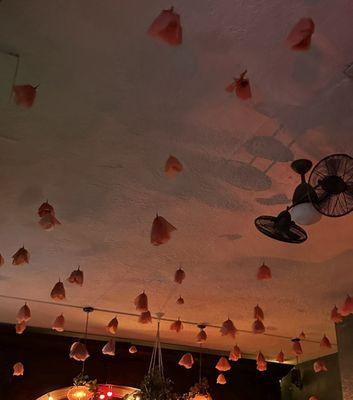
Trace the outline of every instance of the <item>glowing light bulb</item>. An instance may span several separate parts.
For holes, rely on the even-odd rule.
[[[99,399],[103,400],[104,398],[105,400],[105,395],[104,394],[100,394],[99,397]]]
[[[54,399],[50,394],[48,397],[48,400],[54,400]]]
[[[112,391],[108,391],[107,394],[108,397],[112,397],[113,396],[113,392]]]

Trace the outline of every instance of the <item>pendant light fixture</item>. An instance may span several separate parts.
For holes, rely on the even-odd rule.
[[[68,400],[88,400],[92,399],[95,394],[97,390],[96,385],[93,381],[88,381],[85,375],[85,362],[89,355],[86,345],[87,345],[88,328],[89,320],[89,315],[94,311],[94,307],[84,307],[83,310],[86,314],[85,330],[84,335],[84,343],[79,341],[72,344],[70,351],[70,357],[82,362],[82,370],[80,374],[74,379],[74,386],[68,391],[67,396]]]

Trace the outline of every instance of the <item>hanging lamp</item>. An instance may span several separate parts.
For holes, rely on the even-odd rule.
[[[81,372],[78,376],[74,378],[74,386],[67,392],[67,396],[68,400],[88,400],[96,398],[97,390],[98,392],[97,384],[96,380],[89,380],[88,376],[85,373],[85,361],[89,356],[89,354],[86,347],[87,343],[89,316],[94,310],[94,307],[84,307],[83,310],[86,314],[86,318],[84,338],[84,344],[79,341],[74,343],[71,347],[70,353],[70,357],[82,362],[82,368]]]
[[[148,371],[143,380],[140,386],[140,390],[135,392],[132,396],[136,400],[150,400],[154,399],[163,400],[172,400],[173,396],[171,382],[168,378],[165,378],[164,373],[160,335],[160,323],[164,313],[160,312],[156,314],[158,322],[157,325],[157,329],[155,341],[152,353]]]
[[[209,389],[209,385],[207,379],[202,377],[202,345],[200,342],[199,361],[199,381],[195,385],[190,388],[189,392],[186,396],[188,400],[212,400],[212,398],[208,390]]]

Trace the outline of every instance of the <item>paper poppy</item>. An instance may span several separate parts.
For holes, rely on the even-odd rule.
[[[284,361],[284,354],[282,350],[278,353],[278,354],[276,358],[276,361],[280,363],[283,363]]]
[[[13,87],[14,99],[16,104],[23,107],[27,108],[31,108],[34,103],[36,97],[37,91],[37,87],[33,87],[32,85],[14,85]]]
[[[217,363],[215,367],[218,371],[225,372],[230,370],[231,368],[231,366],[228,361],[225,357],[220,357],[220,358]]]
[[[148,311],[148,298],[144,291],[142,293],[137,296],[134,301],[135,306],[137,311],[141,312],[145,312]]]
[[[23,247],[21,247],[12,257],[13,259],[12,264],[16,266],[21,265],[27,263],[28,265],[29,261],[30,255],[28,251]]]
[[[88,352],[85,344],[80,342],[74,342],[71,347],[69,356],[77,361],[84,361],[89,357],[89,353]]]
[[[169,223],[166,219],[162,217],[157,215],[154,220],[152,225],[151,234],[151,244],[158,246],[166,243],[170,240],[171,236],[171,232],[175,231],[176,229],[174,226]]]
[[[331,320],[335,323],[341,323],[343,320],[343,316],[339,312],[337,307],[335,305],[331,312]]]
[[[218,375],[217,379],[216,383],[217,381],[217,384],[219,384],[223,385],[227,383],[226,379],[224,375],[224,373],[223,375],[222,373]]]
[[[272,279],[272,275],[271,270],[268,266],[263,263],[258,270],[257,275],[257,279],[260,280],[267,280]]]
[[[286,40],[287,44],[292,50],[299,51],[304,51],[309,49],[311,44],[311,38],[314,32],[315,28],[315,24],[311,18],[301,18],[298,22],[293,28],[289,34]]]
[[[66,298],[65,290],[63,282],[62,282],[59,280],[54,286],[52,290],[50,295],[53,300],[62,301],[60,300],[65,300]]]
[[[52,325],[52,330],[59,332],[63,332],[64,331],[65,319],[62,313],[61,315],[57,316]]]
[[[318,360],[314,362],[313,367],[314,371],[317,373],[323,372],[327,372],[328,370],[324,361],[322,360]]]
[[[183,329],[183,325],[181,320],[180,319],[179,317],[178,320],[174,321],[170,326],[170,330],[176,331],[177,333],[181,331]]]
[[[178,363],[181,366],[185,367],[186,369],[190,369],[194,363],[194,361],[193,357],[191,353],[185,353],[181,358]]]
[[[185,278],[186,276],[185,272],[182,268],[178,268],[180,269],[176,270],[174,277],[174,281],[179,284],[181,284]]]
[[[330,340],[326,337],[328,336],[324,335],[320,343],[320,347],[323,348],[330,348],[328,349],[332,348],[332,346]]]
[[[198,334],[197,334],[196,338],[196,342],[199,343],[204,343],[207,339],[207,334],[202,328]]]
[[[163,10],[153,22],[148,30],[148,34],[153,37],[161,40],[167,43],[172,46],[179,46],[182,42],[182,28],[180,19],[180,15],[174,12],[174,8],[172,7],[167,10]]]
[[[17,314],[16,318],[19,323],[24,321],[25,322],[29,321],[31,317],[31,311],[26,302],[19,310]]]
[[[110,339],[104,346],[102,349],[102,352],[104,355],[115,356],[115,341],[114,339]]]
[[[240,76],[239,78],[234,78],[234,81],[226,87],[226,91],[229,92],[235,92],[235,93],[239,99],[245,100],[250,99],[252,96],[250,84],[249,79],[245,77],[245,76],[247,72],[246,69]]]
[[[263,321],[264,319],[264,313],[260,306],[258,305],[257,304],[254,308],[254,317],[255,319]]]
[[[84,274],[82,270],[80,270],[80,266],[78,266],[78,268],[76,270],[72,271],[68,279],[67,280],[68,282],[76,284],[80,286],[82,286],[84,281]]]
[[[18,363],[14,364],[13,369],[13,376],[23,376],[24,374],[24,367],[22,363],[20,362],[16,362]]]
[[[252,326],[252,330],[254,334],[261,334],[265,332],[265,327],[262,321],[257,319],[258,320],[255,320]]]
[[[129,352],[130,354],[134,354],[137,353],[137,349],[136,346],[132,345],[131,347],[130,345]]]
[[[116,335],[118,328],[118,321],[117,317],[114,317],[108,324],[106,327],[106,329],[109,334]]]
[[[228,335],[234,338],[236,338],[235,337],[237,330],[233,322],[233,321],[228,318],[227,320],[223,322],[220,331],[223,337]]]
[[[165,167],[165,173],[168,177],[173,178],[181,172],[182,172],[183,168],[183,166],[179,160],[175,157],[170,155],[166,162]]]

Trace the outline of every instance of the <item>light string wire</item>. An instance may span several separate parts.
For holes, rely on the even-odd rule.
[[[29,302],[33,303],[44,304],[53,306],[70,308],[83,310],[84,306],[77,305],[64,303],[58,303],[42,300],[28,298],[16,296],[12,296],[0,294],[0,298]],[[117,315],[133,317],[139,318],[140,314],[122,311],[108,309],[98,308],[93,307],[93,311]],[[279,335],[266,332],[260,335],[264,336],[291,341],[293,337],[283,335]],[[167,322],[174,322],[175,319],[163,317],[152,316],[152,319]],[[182,323],[187,325],[198,326],[199,322],[185,320],[181,320]],[[251,330],[237,329],[238,332],[241,333],[255,335]],[[320,340],[306,339],[301,340],[304,342],[320,344]],[[221,329],[220,325],[213,324],[209,323],[211,324],[206,324],[208,328]],[[330,343],[334,346],[337,347],[337,343]]]

